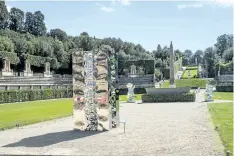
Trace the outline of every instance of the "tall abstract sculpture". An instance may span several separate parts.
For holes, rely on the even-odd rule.
[[[170,49],[170,88],[175,88],[175,77],[174,74],[175,76],[174,71],[174,55],[172,42],[171,40]]]
[[[115,75],[116,67],[113,63],[117,62],[112,58],[115,58],[113,49],[109,47],[101,47],[103,48],[90,51],[79,51],[73,53],[73,88],[74,92],[73,96],[74,100],[73,113],[74,125],[74,129],[83,131],[86,130],[90,130],[94,131],[98,130],[100,131],[109,130],[115,125],[118,120],[116,116],[117,105],[116,99],[117,93],[116,95],[115,88],[116,82]]]

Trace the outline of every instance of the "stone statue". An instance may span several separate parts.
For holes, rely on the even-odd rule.
[[[205,101],[207,102],[214,101],[213,98],[213,86],[211,85],[207,85],[206,88],[206,94],[207,96]]]
[[[191,72],[192,71],[188,70],[188,78],[191,79]]]
[[[131,75],[136,75],[136,67],[133,63],[131,66]]]
[[[128,101],[126,102],[134,103],[135,101],[134,97],[135,98],[134,90],[135,86],[133,84],[129,83],[126,85],[128,89],[128,94],[127,95]]]

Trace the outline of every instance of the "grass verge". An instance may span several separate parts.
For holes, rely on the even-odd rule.
[[[232,154],[233,152],[233,115],[233,103],[229,102],[231,103],[214,103],[208,104],[208,107],[212,117],[213,122],[219,134],[224,145],[226,152],[227,150],[230,151]]]
[[[2,129],[6,129],[15,127],[16,125],[21,126],[38,122],[45,121],[57,118],[62,117],[68,116],[72,114],[72,99],[68,98],[70,99],[61,99],[51,100],[35,101],[31,101],[19,103],[15,103],[1,104],[0,107],[0,130]]]

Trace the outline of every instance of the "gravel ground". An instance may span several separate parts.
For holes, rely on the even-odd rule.
[[[121,120],[126,120],[126,133],[123,132],[123,126],[121,123],[120,127],[107,132],[81,132],[73,131],[72,122],[72,117],[63,118],[13,129],[0,132],[0,154],[23,154],[28,155],[32,154],[37,155],[85,155],[89,156],[104,155],[123,155],[130,156],[134,155],[147,156],[217,156],[223,156],[223,148],[217,134],[213,129],[211,121],[206,104],[202,102],[204,93],[200,92],[196,102],[192,103],[178,103],[138,104],[121,104],[120,111]]]

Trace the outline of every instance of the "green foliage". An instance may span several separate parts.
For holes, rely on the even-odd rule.
[[[54,38],[56,38],[61,41],[63,41],[67,40],[67,36],[66,32],[63,31],[63,30],[56,28],[58,29],[51,29],[49,34],[48,35]]]
[[[24,12],[21,10],[17,8],[13,7],[14,8],[11,8],[9,15],[10,15],[9,24],[9,28],[12,30],[20,32],[23,31],[24,19]]]
[[[196,97],[195,93],[189,93],[185,94],[154,94],[150,95],[148,94],[142,95],[142,101],[145,102],[194,102]]]
[[[232,83],[229,85],[217,85],[216,87],[216,91],[219,92],[233,92],[233,84]]]
[[[229,48],[228,49],[224,51],[223,56],[223,60],[224,58],[225,62],[229,62],[232,61],[233,57],[233,47]]]
[[[217,74],[217,73],[220,67],[220,74],[224,74],[230,72],[234,71],[233,70],[233,62],[230,62],[225,64],[221,63],[217,63],[215,66],[216,70],[216,76]]]
[[[0,103],[7,103],[20,102],[29,101],[40,100],[49,99],[64,98],[68,98],[72,97],[72,90],[62,89],[45,89],[43,90],[18,90],[4,91],[0,91]]]
[[[5,6],[5,1],[3,0],[4,1],[0,1],[0,28],[5,28],[7,25],[7,21],[9,17],[9,16],[6,5]]]
[[[208,66],[206,67],[208,70],[208,77],[214,77],[215,75],[215,69],[214,71],[215,67],[215,50],[214,52],[213,47],[210,47],[206,49],[204,53],[204,58],[203,56],[205,66]]]
[[[22,54],[27,52],[27,42],[25,38],[15,38],[14,40],[13,38],[14,47],[15,51],[18,55],[19,56],[23,55]]]
[[[224,34],[220,36],[217,38],[217,43],[215,44],[216,50],[216,54],[221,57],[223,56],[224,51],[231,47],[233,47],[233,36],[232,34],[228,35],[230,34]]]
[[[0,51],[13,52],[14,50],[14,44],[13,43],[8,37],[0,36]]]
[[[205,88],[206,86],[207,83],[208,85],[208,80],[198,79],[180,79],[176,80],[176,87],[185,87],[198,88],[196,87]]]
[[[19,57],[18,58],[16,53],[10,52],[0,51],[0,58],[8,58],[10,60],[11,64],[18,64],[20,62]]]
[[[155,71],[155,78],[159,80],[160,78],[161,80],[161,73],[160,69],[156,68]]]

